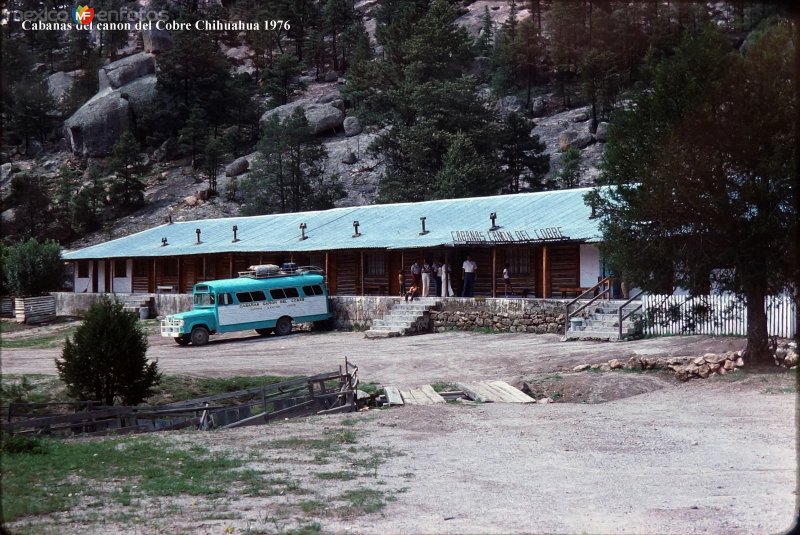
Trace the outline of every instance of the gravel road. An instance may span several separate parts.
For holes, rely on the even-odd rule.
[[[733,381],[729,376],[679,383],[668,379],[665,387],[604,403],[500,404],[454,404],[373,410],[363,413],[295,420],[273,425],[217,432],[180,434],[180,439],[247,454],[271,439],[311,433],[355,418],[360,448],[379,448],[387,457],[374,476],[394,498],[381,511],[351,518],[319,517],[324,533],[398,533],[780,533],[790,528],[797,508],[796,373],[747,373]],[[571,369],[575,364],[641,355],[691,355],[741,349],[743,339],[702,337],[660,338],[625,343],[561,342],[555,335],[453,333],[369,341],[358,333],[297,333],[287,337],[221,336],[207,346],[182,348],[165,339],[151,336],[149,353],[166,373],[211,376],[243,374],[309,374],[338,367],[346,356],[359,365],[362,379],[383,384],[416,385],[441,381],[501,379],[514,383],[531,375]],[[266,499],[227,502],[225,509],[231,520],[195,521],[190,510],[152,522],[153,529],[138,526],[136,533],[165,533],[190,527],[193,533],[220,533],[230,525],[236,533],[248,531],[269,506]],[[53,362],[60,350],[3,350],[2,373],[55,373]],[[289,458],[283,466],[299,478],[319,486],[308,464],[293,464]],[[618,376],[647,377],[610,371]]]
[[[633,355],[694,355],[740,349],[745,345],[742,339],[700,336],[656,338],[626,343],[608,343],[585,341],[560,342],[558,335],[533,335],[521,333],[489,334],[462,332],[452,332],[420,336],[383,339],[365,339],[363,333],[351,332],[310,333],[301,331],[285,337],[270,336],[263,338],[248,332],[216,336],[204,347],[179,347],[170,339],[150,335],[149,359],[158,359],[159,368],[165,373],[204,376],[313,374],[338,368],[346,357],[359,366],[362,379],[383,384],[412,385],[442,381],[497,379],[514,382],[529,374],[569,369],[580,363],[604,361],[613,358],[626,359]],[[56,374],[54,359],[60,356],[60,349],[9,349],[2,352],[2,369],[4,373],[29,373]]]

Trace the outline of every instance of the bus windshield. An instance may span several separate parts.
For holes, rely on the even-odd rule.
[[[215,304],[214,294],[206,293],[195,293],[194,298],[194,305],[199,306],[211,306]]]

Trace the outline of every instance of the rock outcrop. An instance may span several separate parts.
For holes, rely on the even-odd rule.
[[[117,89],[129,83],[134,80],[150,75],[155,74],[155,63],[154,56],[145,52],[141,52],[108,64],[100,68],[98,73],[99,83],[99,92],[110,89]]]
[[[86,156],[97,157],[107,156],[115,142],[129,129],[131,120],[141,116],[154,100],[156,93],[156,76],[151,74],[132,81],[114,90],[107,88],[94,96],[64,122],[64,131],[69,149],[76,153]],[[108,83],[117,83],[113,80],[128,79],[134,71],[123,74],[122,70],[112,69],[112,78],[107,79]]]
[[[47,78],[48,90],[49,94],[57,101],[64,99],[74,83],[77,77],[83,73],[82,69],[70,72],[64,72],[62,71],[54,73]]]
[[[97,94],[73,114],[64,124],[65,137],[72,151],[87,156],[95,157],[106,156],[110,153],[111,148],[121,135],[129,129],[129,103],[127,99],[123,98],[119,90]]]
[[[165,30],[153,29],[149,30],[144,30],[142,33],[143,43],[145,52],[156,54],[172,48],[173,44],[172,38],[169,32]]]
[[[240,157],[235,160],[228,165],[225,170],[225,175],[228,177],[233,177],[238,176],[246,172],[249,168],[249,160],[245,157]]]
[[[313,132],[316,136],[323,133],[334,133],[334,130],[342,126],[344,119],[344,112],[330,103],[322,103],[312,102],[308,100],[300,100],[274,108],[264,113],[259,121],[262,126],[272,117],[277,116],[281,122],[291,115],[297,107],[302,108]]]

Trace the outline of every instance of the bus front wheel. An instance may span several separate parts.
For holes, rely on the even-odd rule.
[[[208,330],[204,327],[199,326],[193,328],[191,334],[191,343],[196,346],[200,346],[204,345],[208,342],[209,338],[209,334]]]
[[[275,331],[278,336],[284,336],[290,334],[292,330],[292,323],[291,318],[285,316],[278,319],[276,324]]]

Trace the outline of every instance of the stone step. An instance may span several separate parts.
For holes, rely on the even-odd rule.
[[[619,333],[616,331],[573,331],[569,330],[566,335],[566,339],[594,339],[615,341],[619,339]]]
[[[400,337],[402,333],[398,331],[390,330],[373,330],[365,331],[365,338],[377,339],[382,338]]]

